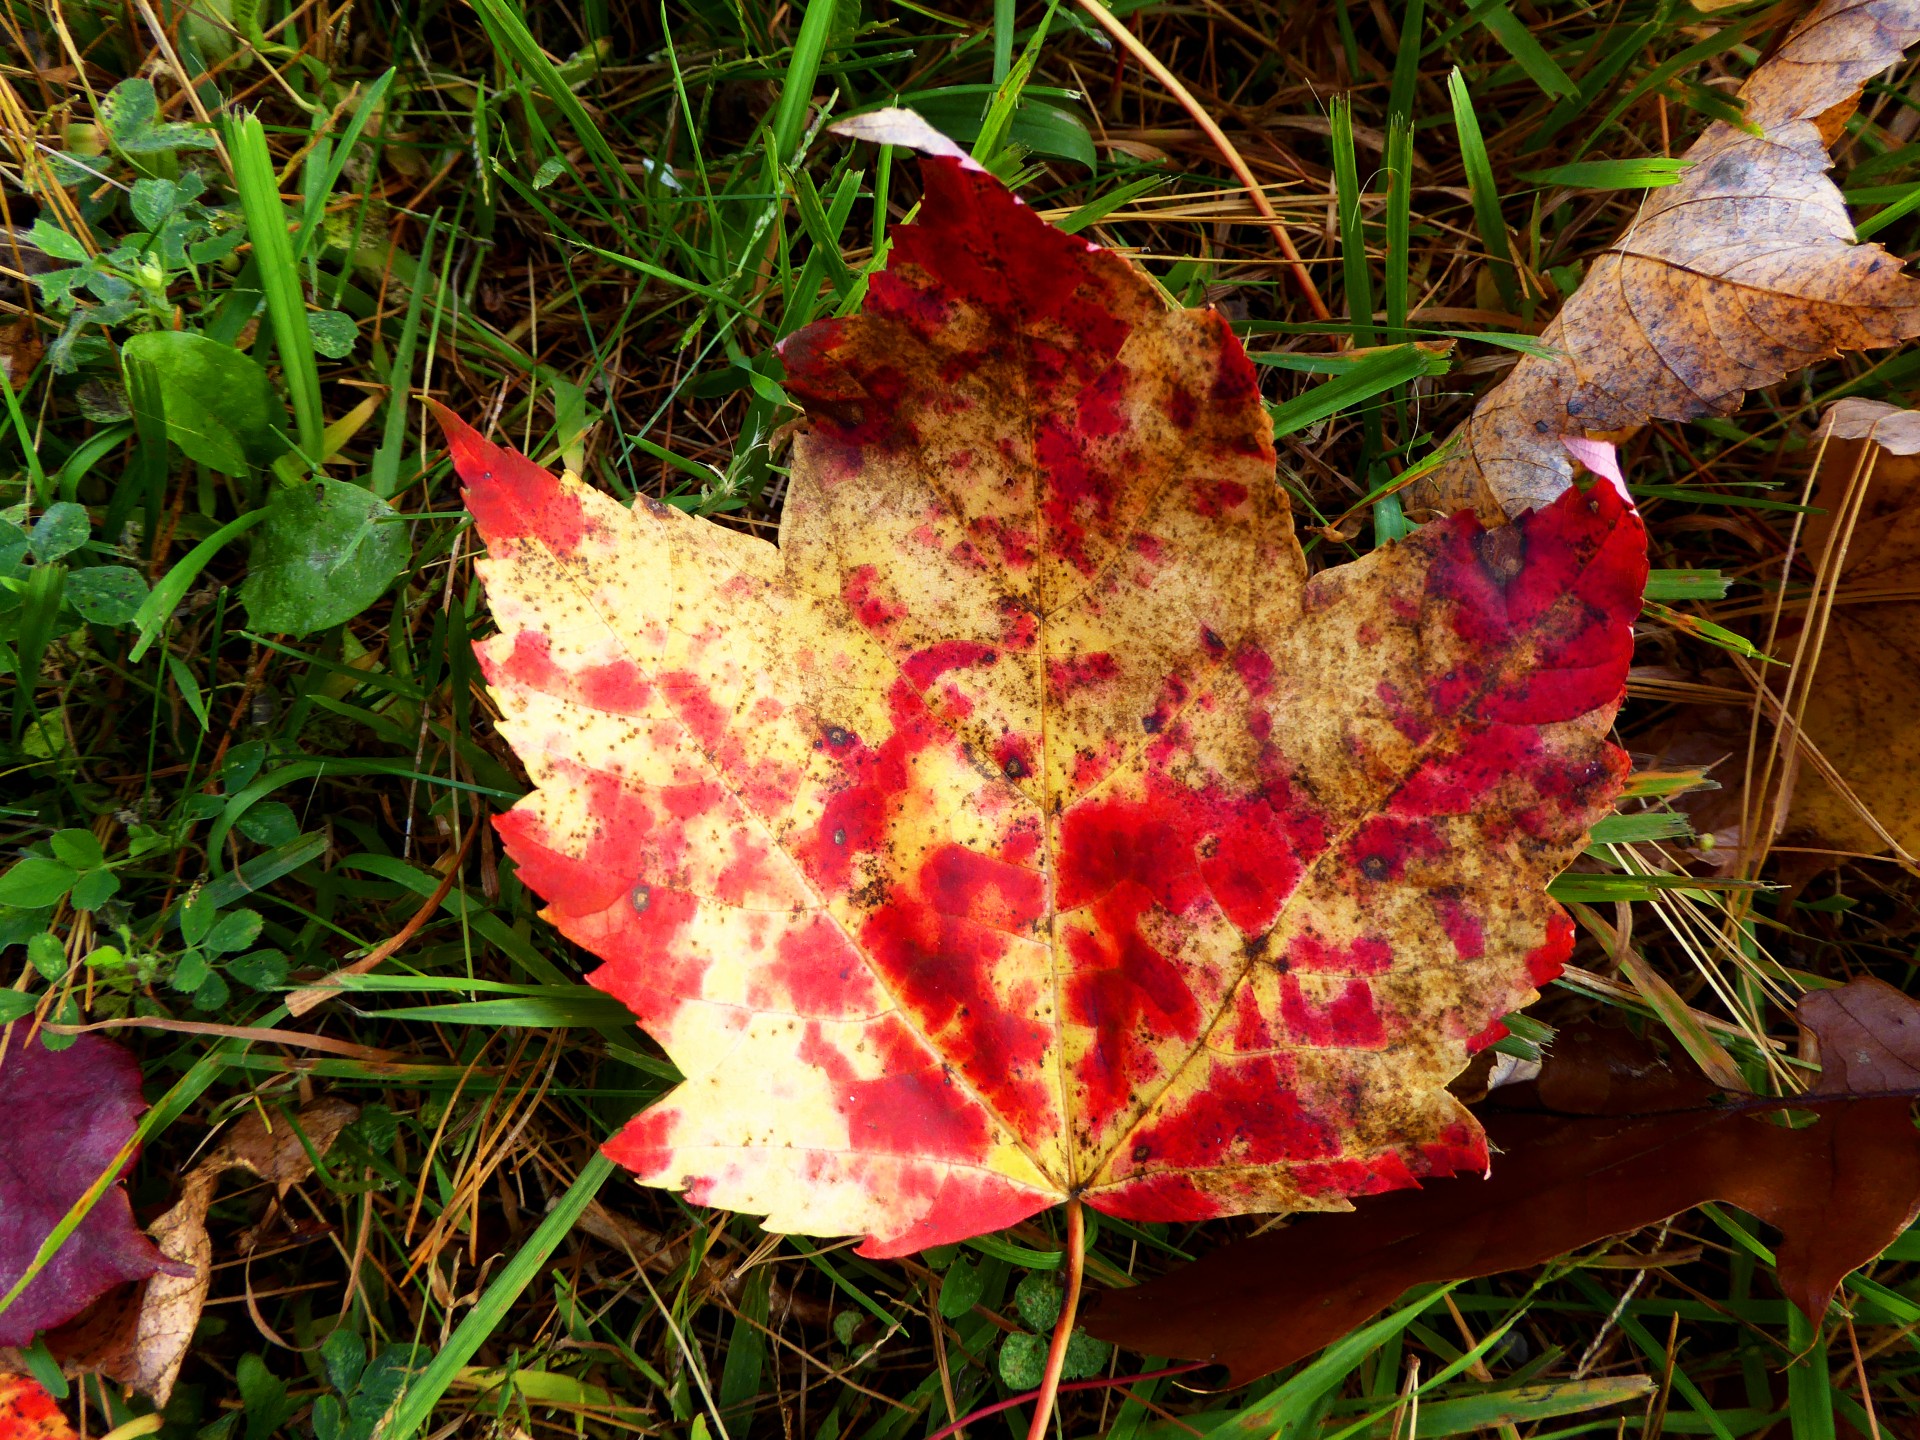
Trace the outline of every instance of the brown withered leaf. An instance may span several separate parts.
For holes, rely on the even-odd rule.
[[[1851,398],[1831,407],[1821,426],[1827,440],[1817,481],[1803,546],[1805,554],[1833,578],[1833,598],[1800,718],[1807,736],[1850,795],[1809,764],[1800,765],[1786,827],[1787,839],[1834,851],[1878,854],[1897,844],[1909,854],[1920,853],[1920,412]],[[1807,631],[1786,635],[1774,649],[1779,659],[1796,659]],[[1830,548],[1837,524],[1844,546]]]
[[[1841,1278],[1883,1250],[1920,1212],[1920,1137],[1910,1117],[1912,1087],[1920,1077],[1920,1005],[1881,981],[1863,980],[1803,999],[1797,1017],[1827,1062],[1819,1089],[1795,1106],[1819,1117],[1807,1128],[1788,1129],[1750,1099],[1712,1103],[1713,1087],[1682,1060],[1660,1060],[1624,1032],[1599,1032],[1583,1045],[1571,1030],[1555,1045],[1530,1098],[1550,1109],[1483,1114],[1496,1157],[1489,1178],[1430,1181],[1423,1190],[1361,1200],[1354,1215],[1304,1215],[1282,1230],[1223,1247],[1195,1264],[1134,1289],[1103,1294],[1086,1322],[1093,1335],[1148,1353],[1224,1363],[1241,1383],[1315,1352],[1416,1284],[1457,1280],[1525,1267],[1715,1199],[1737,1205],[1779,1229],[1778,1276],[1787,1297],[1807,1315],[1821,1316]]]
[[[1759,816],[1748,817],[1746,779],[1752,712],[1729,705],[1681,705],[1665,720],[1637,737],[1631,747],[1639,771],[1699,770],[1710,783],[1675,795],[1671,807],[1686,815],[1697,838],[1694,843],[1676,842],[1675,849],[1713,874],[1737,874],[1747,859],[1743,847],[1750,819],[1757,825],[1772,824],[1766,843],[1778,838],[1785,818],[1784,803],[1770,803]],[[1707,683],[1734,689],[1744,682],[1737,672],[1714,670],[1701,677]],[[1771,777],[1775,796],[1784,783],[1789,798],[1794,777],[1792,770]]]
[[[0,325],[0,371],[4,371],[9,381],[16,389],[23,388],[44,351],[44,346],[39,337],[37,327],[31,318],[24,317],[9,324]]]
[[[279,1197],[313,1172],[310,1153],[324,1156],[347,1124],[357,1117],[359,1108],[343,1100],[323,1096],[299,1110],[292,1124],[251,1111],[185,1176],[179,1201],[148,1228],[148,1236],[168,1260],[190,1268],[190,1274],[165,1274],[112,1292],[71,1323],[43,1336],[50,1350],[68,1375],[97,1374],[142,1392],[164,1408],[177,1379],[208,1295],[213,1250],[206,1219],[221,1177],[231,1170],[243,1170],[273,1184]],[[7,1352],[0,1352],[0,1372],[10,1368]]]
[[[275,1185],[279,1195],[284,1196],[288,1188],[314,1172],[310,1151],[325,1156],[342,1130],[359,1116],[358,1107],[340,1098],[322,1097],[301,1108],[296,1117],[297,1125],[272,1124],[258,1111],[251,1112],[235,1125],[220,1145],[196,1170],[244,1169]]]
[[[1858,245],[1843,197],[1828,175],[1828,152],[1869,77],[1895,63],[1920,34],[1920,0],[1822,0],[1740,90],[1747,120],[1760,134],[1714,122],[1683,157],[1693,164],[1676,185],[1650,191],[1631,227],[1593,263],[1589,275],[1539,338],[1557,357],[1524,356],[1463,423],[1457,455],[1406,494],[1416,519],[1473,505],[1487,522],[1548,503],[1568,486],[1572,470],[1560,436],[1632,432],[1652,418],[1682,420],[1736,410],[1744,395],[1842,351],[1894,344],[1920,333],[1920,281],[1902,274],[1901,262],[1877,245]]]
[[[1865,1094],[1895,1092],[1913,1093],[1920,1088],[1920,1006],[1891,986],[1878,982],[1864,981],[1806,996],[1797,1008],[1800,1022],[1818,1043],[1822,1093]]]

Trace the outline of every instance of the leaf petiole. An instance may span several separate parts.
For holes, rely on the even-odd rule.
[[[1073,1333],[1082,1287],[1086,1246],[1083,1204],[1077,1197],[1067,1200],[1066,1290],[1060,1314],[1053,1333],[1028,1435],[1028,1440],[1045,1440],[1057,1396],[1069,1342]]]

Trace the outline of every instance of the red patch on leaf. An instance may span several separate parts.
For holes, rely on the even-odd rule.
[[[578,499],[554,486],[550,476],[516,452],[497,447],[436,402],[428,401],[445,433],[456,469],[465,483],[463,498],[490,547],[512,541],[533,540],[564,556],[574,552],[588,528]]]

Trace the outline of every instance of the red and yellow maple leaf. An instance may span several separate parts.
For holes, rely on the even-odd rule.
[[[1126,259],[1051,229],[968,160],[931,156],[920,223],[901,229],[861,316],[817,324],[786,341],[787,386],[806,408],[777,546],[646,500],[632,508],[502,450],[442,415],[488,554],[482,571],[500,634],[480,648],[508,737],[538,788],[498,822],[510,853],[559,930],[606,961],[592,981],[627,1004],[687,1078],[607,1146],[637,1176],[796,1233],[865,1235],[865,1254],[892,1255],[996,1229],[1073,1196],[1116,1216],[1158,1220],[1345,1206],[1344,1198],[1486,1163],[1483,1135],[1443,1086],[1565,960],[1572,930],[1544,888],[1615,798],[1627,761],[1604,737],[1622,692],[1646,560],[1638,515],[1606,484],[1487,533],[1465,513],[1310,579],[1282,490],[1253,368],[1219,314],[1173,309]]]

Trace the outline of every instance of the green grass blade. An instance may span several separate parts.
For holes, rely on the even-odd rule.
[[[1408,0],[1398,35],[1389,99],[1389,115],[1410,122],[1422,51],[1422,39],[1425,15],[1425,0]]]
[[[600,174],[610,194],[623,195],[629,188],[618,156],[565,79],[536,40],[519,13],[503,0],[470,0],[495,45],[532,80],[568,122]]]
[[[1508,53],[1533,82],[1549,97],[1562,99],[1576,97],[1579,93],[1578,87],[1555,60],[1548,54],[1525,24],[1514,15],[1504,0],[1500,0],[1480,13],[1478,22]]]
[[[876,264],[883,259],[887,250],[887,232],[893,160],[895,147],[889,144],[880,144],[877,148],[873,202],[873,251]]]
[[[1359,1329],[1324,1350],[1319,1357],[1252,1406],[1229,1415],[1204,1432],[1207,1440],[1266,1440],[1303,1417],[1315,1403],[1357,1369],[1361,1360],[1380,1346],[1389,1336],[1401,1332],[1442,1297],[1451,1286],[1430,1289],[1418,1299]]]
[[[1447,360],[1410,344],[1372,354],[1342,374],[1295,398],[1271,408],[1275,438],[1300,431],[1317,422],[1420,376],[1445,372]]]
[[[1856,225],[1856,238],[1863,241],[1920,207],[1920,183],[1904,187],[1902,195],[1884,208]]]
[[[1575,162],[1542,170],[1519,172],[1518,178],[1537,184],[1565,186],[1580,189],[1642,189],[1675,185],[1693,162],[1654,156],[1625,159]]]
[[[1795,1307],[1788,1310],[1788,1346],[1794,1357],[1787,1368],[1788,1405],[1793,1440],[1836,1440],[1836,1429],[1827,1352],[1820,1327],[1810,1323]]]
[[[258,116],[228,118],[227,129],[236,190],[247,222],[277,350],[296,419],[299,447],[309,462],[317,465],[322,454],[324,425],[317,363],[306,318],[307,309],[273,160]]]
[[[844,299],[851,290],[856,278],[842,256],[839,239],[846,212],[839,203],[846,190],[846,180],[851,179],[857,187],[858,172],[844,178],[835,196],[834,209],[841,214],[840,224],[833,223],[813,181],[805,172],[796,172],[794,176],[797,207],[805,230],[837,299]],[[804,302],[812,299],[811,294],[803,293],[797,297]]]
[[[385,1023],[415,1022],[419,1023],[531,1029],[586,1028],[625,1028],[633,1023],[632,1014],[618,1000],[583,986],[567,987],[571,992],[535,998],[531,997],[364,1010],[359,1012]]]
[[[1677,891],[1702,901],[1712,893],[1769,888],[1759,882],[1712,879],[1703,880],[1684,875],[1660,874],[1630,874],[1564,873],[1548,884],[1548,894],[1561,901],[1595,904],[1624,901],[1652,901],[1665,891]]]
[[[1017,61],[997,85],[971,152],[981,164],[991,166],[1005,145],[1021,106],[1021,95],[1038,61],[1043,44],[1057,9],[1058,0],[1052,0]]]
[[[1651,69],[1613,104],[1596,125],[1587,116],[1580,141],[1572,148],[1574,158],[1583,153],[1643,98],[1663,88],[1668,82],[1701,62],[1734,50],[1749,38],[1750,31],[1763,22],[1764,16],[1758,13],[1746,20],[1726,25],[1701,41]],[[1651,24],[1646,30],[1645,40],[1650,41],[1660,32]],[[1635,43],[1645,43],[1635,36]]]
[[[1658,841],[1691,835],[1694,827],[1686,815],[1674,812],[1647,812],[1607,816],[1596,822],[1590,834],[1590,843],[1594,845]]]
[[[215,909],[233,905],[321,856],[332,843],[324,831],[315,831],[248,859],[228,875],[210,880],[200,887],[197,895]],[[161,925],[171,923],[179,914],[177,904],[162,914]]]
[[[331,158],[315,188],[317,198],[306,206],[298,227],[293,248],[296,258],[303,256],[320,230],[326,203],[340,179],[368,123],[382,102],[398,71],[390,66],[362,95],[346,128],[332,149]]]
[[[761,1393],[766,1347],[762,1332],[769,1318],[769,1291],[771,1272],[763,1266],[748,1276],[738,1302],[739,1310],[725,1354],[716,1399],[723,1417],[748,1415],[755,1399]]]
[[[808,111],[822,60],[832,33],[839,0],[807,0],[799,32],[795,40],[774,114],[770,121],[776,152],[782,164],[795,164],[805,132]]]
[[[1066,234],[1074,234],[1102,220],[1134,199],[1166,183],[1163,177],[1150,176],[1127,183],[1082,206],[1057,224],[1056,228]]]
[[[388,404],[381,444],[373,456],[369,472],[369,485],[375,495],[390,500],[398,489],[400,463],[405,444],[410,407],[409,396],[413,362],[419,335],[420,317],[427,287],[422,283],[410,287],[408,304],[388,375]],[[440,225],[441,215],[436,212],[423,239],[416,275],[429,274],[432,254]]]
[[[1374,337],[1372,288],[1366,248],[1350,94],[1333,97],[1329,111],[1331,139],[1345,301],[1352,339],[1356,345],[1372,345]]]
[[[34,708],[33,698],[43,658],[56,637],[67,567],[57,562],[41,562],[28,574],[13,619],[17,672],[14,678],[12,715],[13,733],[17,740]]]
[[[1735,1433],[1728,1425],[1720,1407],[1710,1402],[1680,1364],[1674,1363],[1672,1370],[1672,1390],[1701,1421],[1701,1432],[1713,1435],[1718,1440],[1735,1440]],[[1635,1315],[1633,1305],[1619,1311],[1617,1320],[1622,1332],[1654,1368],[1664,1371],[1669,1363],[1666,1348]],[[1603,1313],[1613,1308],[1614,1297],[1577,1270],[1570,1279]]]
[[[1509,313],[1523,314],[1521,296],[1490,159],[1461,69],[1455,66],[1449,74],[1448,87],[1461,155],[1467,176],[1473,211],[1499,294]]]
[[[32,437],[32,433],[10,380],[10,364],[0,364],[0,394],[3,394],[9,417],[26,460],[30,490],[35,503],[44,507],[52,498],[48,489],[48,479]]]
[[[1723,506],[1764,510],[1779,512],[1812,514],[1820,512],[1817,507],[1799,505],[1789,501],[1772,499],[1761,496],[1729,495],[1696,487],[1632,483],[1628,488],[1637,499],[1662,499],[1708,506]]]
[[[1387,327],[1393,339],[1404,339],[1409,316],[1411,266],[1412,126],[1406,117],[1396,114],[1389,121],[1386,161],[1389,189],[1386,216],[1386,247],[1384,297]]]
[[[434,1358],[408,1388],[374,1432],[376,1440],[409,1440],[429,1421],[434,1408],[459,1373],[502,1324],[509,1311],[614,1172],[614,1164],[597,1150],[565,1193],[561,1195],[523,1247],[507,1263]]]
[[[1731,577],[1716,569],[1653,569],[1649,573],[1643,598],[1650,600],[1720,599],[1725,597],[1732,582]]]
[[[1588,116],[1590,107],[1662,30],[1658,21],[1651,21],[1632,28],[1621,27],[1612,40],[1600,46],[1600,56],[1586,60],[1579,82],[1580,94],[1559,101],[1542,121],[1538,123],[1520,149],[1521,155],[1545,152],[1566,126]]]
[[[269,512],[263,508],[241,516],[225,525],[197,545],[170,570],[153,588],[131,621],[138,633],[138,638],[128,654],[129,662],[139,661],[212,557],[227,543],[265,520]]]

